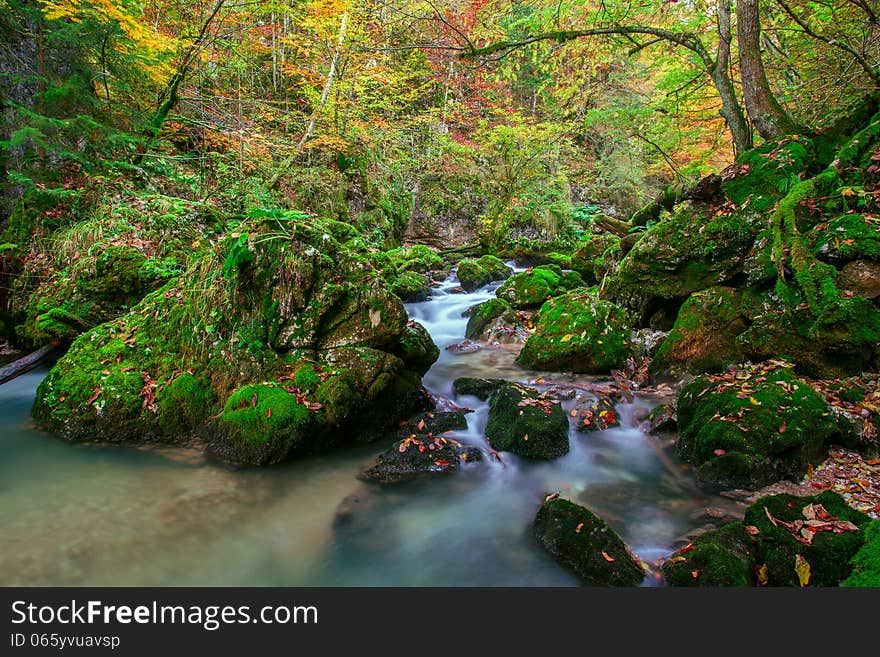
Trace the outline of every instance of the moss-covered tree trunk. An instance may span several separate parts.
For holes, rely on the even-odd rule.
[[[804,130],[793,120],[781,106],[770,88],[762,61],[760,43],[760,17],[759,0],[739,0],[737,12],[738,28],[737,32],[740,55],[740,66],[744,100],[749,117],[760,135],[766,139],[776,139],[782,136],[800,133]]]
[[[722,103],[720,113],[725,120],[732,137],[736,156],[753,148],[753,134],[737,97],[733,83],[730,77],[730,55],[732,38],[731,25],[731,0],[720,0],[717,7],[717,21],[718,43],[717,55],[714,66],[710,68],[710,73]]]

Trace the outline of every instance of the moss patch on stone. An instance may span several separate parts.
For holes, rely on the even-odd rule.
[[[544,397],[535,390],[518,384],[508,383],[499,388],[490,399],[489,417],[485,432],[487,440],[497,450],[511,452],[523,457],[533,459],[554,459],[569,452],[568,425],[568,417],[557,400]]]

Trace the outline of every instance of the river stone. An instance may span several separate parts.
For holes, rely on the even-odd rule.
[[[617,534],[601,519],[587,509],[563,498],[555,497],[542,503],[534,522],[535,537],[557,562],[574,572],[583,583],[590,586],[637,586],[642,582],[644,575],[643,568]]]
[[[674,406],[670,404],[661,404],[656,406],[652,409],[648,418],[648,433],[654,435],[674,430],[677,426],[676,417],[676,410]]]
[[[441,436],[422,434],[414,434],[396,443],[380,456],[360,474],[360,478],[381,483],[394,483],[426,476],[448,473],[457,470],[463,462],[474,462],[482,460],[482,453],[478,448],[465,446],[453,439]]]
[[[496,291],[497,298],[503,300],[513,307],[519,309],[537,308],[551,297],[571,289],[582,286],[584,282],[580,276],[573,272],[563,272],[558,265],[541,265],[513,275]]]
[[[602,431],[614,427],[619,426],[619,419],[616,412],[614,403],[609,399],[605,397],[600,398],[582,407],[574,409],[571,415],[576,428],[580,432],[587,432]]]
[[[514,453],[526,458],[537,459],[554,459],[569,452],[568,428],[569,424],[566,414],[557,400],[541,395],[534,389],[513,383],[505,383],[490,399],[489,416],[485,432],[487,439],[494,449]]]
[[[397,433],[400,438],[405,438],[412,434],[430,434],[437,435],[449,431],[467,429],[467,420],[463,411],[451,411],[443,412],[435,411],[422,413],[402,423]]]
[[[489,379],[483,378],[464,377],[456,379],[453,383],[453,388],[456,395],[469,395],[474,396],[483,401],[487,400],[490,396],[502,386],[509,383],[503,379],[497,379],[493,378]]]

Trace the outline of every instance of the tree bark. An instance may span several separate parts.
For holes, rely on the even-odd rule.
[[[760,17],[759,0],[739,0],[737,11],[738,28],[737,33],[740,55],[740,65],[744,99],[748,115],[759,134],[766,139],[776,139],[783,136],[800,133],[804,130],[789,116],[779,103],[770,88],[763,64],[760,45]]]
[[[731,0],[719,0],[717,4],[717,15],[718,49],[714,67],[711,71],[711,76],[722,103],[720,114],[725,120],[732,136],[735,154],[739,155],[753,147],[753,134],[737,97],[733,83],[730,77],[731,25]]]

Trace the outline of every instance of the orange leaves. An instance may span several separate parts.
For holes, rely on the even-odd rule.
[[[608,552],[602,551],[601,553],[606,562],[612,563],[616,561],[617,560],[606,553]]]

